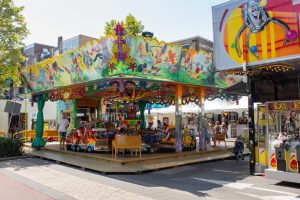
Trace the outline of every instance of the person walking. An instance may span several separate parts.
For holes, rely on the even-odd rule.
[[[204,123],[205,140],[205,147],[208,151],[209,150],[211,149],[211,145],[210,143],[212,135],[212,131],[213,133],[211,125],[209,124],[207,120],[205,120]]]
[[[69,122],[67,118],[67,115],[64,113],[62,113],[62,117],[60,121],[59,126],[60,142],[60,150],[64,150],[65,143],[67,131],[67,129],[69,126]]]
[[[157,120],[157,129],[161,131],[161,129],[162,131],[164,127],[163,126],[162,122],[159,120]]]

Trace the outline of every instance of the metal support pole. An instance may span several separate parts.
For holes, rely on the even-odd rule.
[[[199,142],[199,150],[205,150],[205,135],[203,130],[204,130],[205,111],[204,108],[205,95],[205,91],[204,88],[200,88],[199,94],[200,106],[199,104],[200,109],[199,113],[198,124]]]
[[[102,112],[103,100],[104,99],[100,98],[98,104],[97,114],[97,118],[102,120]]]
[[[27,129],[28,125],[27,122],[28,124],[28,118],[27,107],[27,103],[26,94],[25,96],[25,100],[24,98],[25,106],[25,120],[24,124],[25,122],[24,130],[28,130],[28,127]]]
[[[73,99],[72,101],[72,105],[71,120],[71,125],[72,127],[70,128],[76,128],[77,130],[78,126],[77,114],[78,112],[78,99]]]
[[[204,99],[201,98],[200,103],[200,109],[198,121],[198,125],[199,139],[199,150],[205,150],[205,135],[203,129],[204,131],[204,120],[205,116],[204,109]]]
[[[298,98],[300,99],[300,76],[298,76],[298,88],[299,94]]]
[[[175,117],[176,123],[175,121],[176,127],[176,152],[182,152],[182,134],[181,136],[182,127],[181,123],[182,117],[182,86],[180,85],[178,85],[176,89],[175,107]]]
[[[255,149],[256,145],[255,136],[255,130],[254,115],[254,111],[255,93],[255,82],[248,77],[247,84],[247,88],[249,92],[248,101],[248,110],[249,118],[248,122],[249,130],[249,146],[251,154],[250,155],[249,166],[250,164],[250,174],[253,175],[255,174],[255,164],[256,158]]]
[[[8,136],[11,124],[12,118],[14,114],[15,106],[16,102],[16,98],[15,98],[13,107],[12,111],[13,112],[9,114],[11,114],[10,118],[9,123],[7,134],[7,138]],[[13,138],[13,134],[11,134],[11,138]]]

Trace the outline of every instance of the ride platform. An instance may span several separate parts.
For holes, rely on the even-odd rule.
[[[143,154],[141,158],[137,156],[124,155],[120,155],[116,158],[113,158],[111,153],[95,152],[96,153],[76,152],[64,150],[59,150],[59,145],[56,143],[49,143],[41,150],[36,150],[31,148],[31,144],[25,144],[25,152],[34,155],[38,157],[82,168],[92,170],[106,174],[115,173],[130,173],[137,174],[145,172],[154,171],[169,168],[192,164],[211,161],[225,159],[232,156],[232,149],[220,146],[207,151],[188,151],[180,153],[165,153]]]

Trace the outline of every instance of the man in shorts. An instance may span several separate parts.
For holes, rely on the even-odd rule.
[[[64,150],[65,143],[66,137],[67,129],[69,126],[69,122],[65,113],[62,113],[62,117],[59,124],[60,141],[60,150]]]

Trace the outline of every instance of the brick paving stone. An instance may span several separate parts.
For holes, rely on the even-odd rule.
[[[10,166],[5,168],[12,172],[43,185],[51,188],[58,191],[63,192],[71,196],[75,199],[85,200],[95,200],[107,198],[108,194],[110,195],[110,199],[119,198],[126,196],[126,199],[151,199],[138,194],[134,193],[108,185],[103,184],[76,176],[65,173],[43,166],[28,166],[21,168],[17,170],[12,166]]]
[[[9,200],[7,199],[16,200],[49,200],[53,199],[40,192],[32,188],[18,182],[18,181],[11,179],[11,178],[4,175],[0,172],[0,196],[0,200]]]

